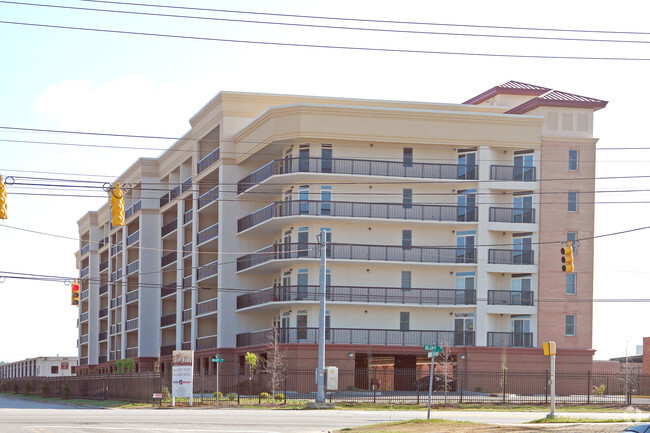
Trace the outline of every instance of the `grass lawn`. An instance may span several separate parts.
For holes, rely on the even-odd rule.
[[[102,408],[129,408],[150,407],[154,407],[150,404],[146,403],[132,403],[127,401],[109,400],[78,399],[74,398],[64,399],[56,397],[45,397],[38,395],[31,395],[8,393],[4,393],[3,395],[29,400],[56,403],[61,403]]]

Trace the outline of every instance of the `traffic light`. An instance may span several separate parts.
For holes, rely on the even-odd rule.
[[[561,248],[561,252],[562,256],[561,260],[563,264],[562,267],[562,271],[567,272],[574,272],[574,264],[573,251],[572,242],[568,240],[567,246]]]
[[[72,282],[71,289],[71,305],[75,306],[79,304],[79,300],[80,294],[79,292],[80,288],[78,283],[76,279]]]
[[[125,219],[124,196],[124,190],[120,187],[120,183],[116,182],[110,190],[109,192],[111,200],[112,224],[114,226],[124,226]]]
[[[6,182],[3,181],[3,177],[1,175],[0,178],[0,219],[7,219],[7,207],[6,198],[7,200],[6,191]]]

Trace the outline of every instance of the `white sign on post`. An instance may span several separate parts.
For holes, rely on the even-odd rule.
[[[190,399],[190,407],[193,402],[193,350],[173,350],[172,377],[172,405],[175,405],[175,398],[177,397]]]

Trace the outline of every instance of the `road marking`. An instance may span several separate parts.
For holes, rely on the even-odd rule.
[[[209,430],[181,428],[177,429],[163,429],[155,427],[148,428],[142,427],[121,427],[99,426],[82,426],[60,425],[50,425],[48,426],[24,426],[23,428],[33,431],[35,431],[30,429],[87,429],[110,430],[120,430],[135,431],[133,430],[163,432],[161,431],[174,432],[197,432],[220,433],[281,433],[281,432],[262,430],[235,430],[211,429]],[[49,430],[44,430],[45,432],[49,432]]]

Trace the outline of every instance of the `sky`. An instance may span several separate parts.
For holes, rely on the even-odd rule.
[[[0,271],[77,277],[74,252],[79,248],[77,222],[88,210],[96,210],[107,201],[102,191],[32,188],[25,176],[112,182],[139,157],[154,157],[174,141],[35,132],[8,128],[41,129],[171,137],[179,137],[189,129],[189,118],[221,90],[451,103],[459,103],[496,85],[515,80],[609,101],[608,106],[595,114],[594,136],[599,138],[597,157],[597,190],[616,192],[596,194],[596,235],[649,226],[650,192],[650,147],[647,141],[647,80],[650,70],[650,33],[644,33],[648,21],[637,1],[571,1],[550,0],[525,9],[520,1],[346,1],[162,0],[140,0],[140,4],[184,6],[195,10],[123,5],[99,1],[35,0],[35,4],[67,7],[57,8],[0,2],[0,176],[13,176],[17,183],[8,187],[8,219],[0,222]],[[635,353],[644,336],[650,336],[650,323],[644,319],[649,300],[646,243],[650,238],[650,229],[595,240],[593,348],[596,360]],[[70,305],[69,287],[62,283],[0,277],[0,360],[11,361],[37,356],[76,355],[78,309]],[[206,11],[198,8],[428,23],[424,25],[313,19]],[[244,43],[233,40],[328,46],[367,47],[421,52],[375,51]],[[398,33],[265,24],[260,21],[402,30]],[[253,21],[257,23],[112,13],[105,10],[183,15]],[[468,53],[576,57],[619,58],[612,60],[532,58],[472,55]],[[152,151],[74,146],[69,143],[146,147]],[[552,29],[556,31],[518,30],[511,28]],[[65,197],[61,194],[75,194],[89,197]],[[501,30],[476,26],[509,27]],[[556,29],[593,31],[577,33]],[[170,38],[159,35],[192,36]]]

